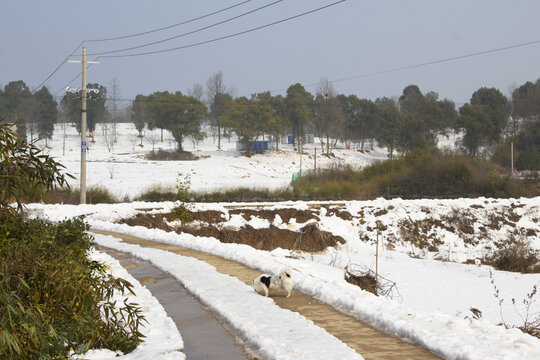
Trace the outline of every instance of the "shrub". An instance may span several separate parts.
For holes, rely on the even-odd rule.
[[[176,191],[174,187],[170,186],[166,186],[159,184],[153,185],[144,190],[144,191],[134,199],[137,201],[149,201],[153,202],[168,201],[174,201],[178,200]]]
[[[73,176],[61,174],[64,166],[57,162],[52,157],[43,154],[41,150],[33,143],[27,144],[19,138],[15,131],[12,130],[13,124],[1,124],[3,119],[0,117],[0,205],[7,210],[8,204],[14,201],[17,202],[19,210],[22,210],[21,204],[26,194],[31,194],[35,196],[45,190],[51,190],[57,185],[62,186],[67,184],[67,177]]]
[[[523,238],[516,239],[514,235],[513,235],[505,242],[499,245],[499,249],[494,252],[487,260],[491,264],[495,267],[500,270],[528,273],[536,273],[540,272],[540,260],[538,256],[538,251],[533,249],[528,241]]]
[[[67,358],[70,348],[80,354],[92,348],[107,348],[127,353],[133,350],[143,337],[138,329],[144,319],[138,307],[130,303],[117,304],[111,299],[115,291],[125,292],[131,290],[131,284],[125,280],[113,278],[105,272],[104,265],[86,258],[85,254],[93,243],[86,231],[88,227],[81,219],[67,220],[57,224],[51,224],[38,220],[24,220],[22,215],[11,215],[2,210],[0,217],[0,310],[0,358],[21,359]]]
[[[47,192],[41,198],[35,199],[24,199],[28,201],[36,202],[41,200],[47,203],[80,204],[80,189],[62,188]],[[104,203],[108,204],[119,203],[120,199],[111,193],[107,188],[98,185],[87,188],[87,204],[93,204]]]
[[[193,217],[190,210],[191,210],[192,206],[189,202],[189,193],[191,182],[189,175],[185,175],[184,179],[178,179],[176,186],[177,192],[177,196],[179,203],[176,207],[172,209],[172,213],[176,220],[180,220],[184,224],[190,223],[192,221]]]
[[[337,167],[309,174],[292,184],[295,190],[302,194],[306,194],[313,199],[371,199],[382,196],[387,197],[417,198],[428,197],[444,197],[448,198],[485,196],[490,197],[509,197],[532,196],[538,195],[538,186],[499,175],[495,165],[480,160],[448,153],[443,153],[433,149],[413,151],[401,158],[375,163],[363,169],[354,170],[347,166],[341,172]]]
[[[153,151],[147,154],[146,158],[149,160],[160,161],[189,161],[198,160],[199,157],[190,152],[182,151],[178,151],[170,152],[159,149],[157,152]]]

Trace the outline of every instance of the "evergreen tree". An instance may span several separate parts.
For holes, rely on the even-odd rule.
[[[360,151],[364,153],[364,144],[367,136],[372,136],[377,114],[377,107],[372,101],[365,99],[360,99],[355,95],[351,95],[347,96],[343,95],[338,95],[337,98],[341,105],[344,116],[344,121],[343,125],[344,135],[343,139],[347,145],[348,141],[360,142]]]
[[[280,150],[279,149],[280,138],[284,131],[287,123],[287,111],[284,96],[278,95],[272,97],[268,91],[267,93],[270,98],[270,103],[272,110],[272,119],[269,125],[268,129],[269,133],[273,135],[276,142],[276,150]]]
[[[375,137],[380,146],[387,146],[391,160],[393,157],[393,153],[398,145],[400,129],[402,120],[395,101],[388,98],[384,97],[376,99],[375,103],[377,107],[378,116]]]
[[[487,144],[489,140],[490,134],[492,134],[494,125],[488,115],[481,106],[475,106],[466,104],[460,108],[459,113],[458,128],[464,131],[463,144],[471,156],[477,156],[479,147]]]
[[[502,132],[507,125],[510,109],[508,101],[504,95],[497,89],[493,88],[488,88],[482,87],[473,93],[470,103],[471,105],[480,107],[488,117],[489,120],[492,124],[490,132],[488,135],[488,139],[492,144],[500,141]]]
[[[305,128],[312,117],[311,106],[314,97],[308,92],[305,89],[300,83],[296,83],[288,88],[285,100],[287,115],[291,124],[292,132],[298,147],[298,151],[301,151],[301,147],[305,133]]]
[[[207,107],[201,102],[195,98],[190,96],[185,96],[180,91],[173,94],[167,92],[163,93],[155,93],[150,96],[145,110],[152,125],[162,129],[166,129],[170,131],[177,145],[177,152],[183,152],[183,139],[188,136],[200,138],[201,134],[200,124],[207,115]]]
[[[22,80],[9,82],[4,88],[4,92],[3,96],[4,100],[4,109],[5,113],[3,114],[6,118],[8,122],[16,123],[17,132],[22,140],[25,141],[26,137],[26,121],[31,117],[32,101],[32,95],[30,89]]]
[[[108,114],[106,107],[107,93],[107,88],[96,83],[86,85],[88,89],[98,89],[97,93],[92,91],[87,93],[86,100],[86,113],[87,129],[92,138],[93,142],[96,123],[105,121]],[[80,93],[66,93],[66,94],[61,101],[61,105],[65,114],[67,115],[69,121],[75,124],[79,134],[81,130],[81,94]]]
[[[143,131],[146,124],[145,114],[145,110],[147,103],[148,99],[145,95],[137,94],[135,99],[132,103],[131,112],[131,119],[135,126],[135,127],[139,133],[140,140],[142,146]]]
[[[540,123],[540,78],[535,82],[537,83],[528,82],[515,89],[512,94],[512,107],[513,129],[514,134],[518,134],[520,121],[526,129],[535,123],[533,122]]]
[[[241,97],[236,99],[227,116],[227,122],[231,128],[237,135],[244,146],[246,156],[251,156],[251,152],[254,142],[261,136],[269,131],[269,124],[275,121],[271,104],[268,97],[269,93],[261,93],[253,96],[249,100],[245,97]]]
[[[161,142],[163,142],[163,131],[168,128],[170,119],[165,113],[165,109],[161,110],[161,104],[166,102],[165,99],[169,98],[171,94],[167,91],[163,92],[155,92],[149,95],[147,99],[147,105],[145,109],[145,116],[148,128],[150,130],[157,128],[161,130]],[[153,106],[150,109],[150,104]]]
[[[43,87],[34,94],[34,118],[37,119],[37,129],[39,137],[46,140],[51,139],[54,132],[54,126],[57,120],[58,115],[57,104],[52,95],[46,87]]]

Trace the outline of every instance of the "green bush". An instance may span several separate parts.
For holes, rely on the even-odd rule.
[[[3,207],[0,212],[0,359],[27,359],[66,358],[71,349],[79,354],[93,348],[107,348],[127,353],[133,350],[143,337],[138,328],[144,319],[137,305],[125,303],[120,306],[112,301],[114,291],[126,292],[131,290],[131,284],[124,280],[111,277],[102,264],[88,259],[84,256],[92,244],[92,240],[86,232],[88,228],[81,219],[67,220],[54,225],[38,220],[25,220],[22,215],[9,213]]]

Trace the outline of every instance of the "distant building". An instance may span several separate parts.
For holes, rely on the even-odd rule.
[[[295,139],[293,135],[292,134],[288,134],[286,135],[281,137],[281,143],[284,144],[293,144],[295,143]],[[304,144],[310,144],[314,143],[314,134],[305,134],[304,137]]]
[[[266,140],[262,140],[258,141],[255,141],[252,145],[252,146],[251,150],[256,153],[262,153],[263,151],[270,150],[275,150],[276,147],[274,142],[273,142]],[[244,151],[245,149],[245,144],[240,141],[236,141],[236,150],[239,151]]]

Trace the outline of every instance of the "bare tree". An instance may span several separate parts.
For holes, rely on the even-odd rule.
[[[204,89],[202,85],[197,83],[198,84],[194,84],[187,92],[189,97],[190,96],[193,97],[200,101],[203,101],[204,91]]]
[[[327,78],[322,78],[317,88],[314,109],[315,116],[314,124],[321,142],[322,151],[324,151],[324,147],[326,144],[326,153],[330,154],[330,140],[332,136],[335,140],[333,146],[335,146],[340,134],[341,124],[343,120],[343,113],[339,102],[336,96],[336,92],[331,82]]]
[[[211,76],[207,81],[207,100],[209,108],[209,113],[210,121],[211,125],[217,129],[218,141],[218,149],[221,149],[221,122],[220,117],[222,116],[221,111],[222,108],[217,100],[219,99],[221,94],[226,94],[227,90],[223,82],[223,73],[220,71]]]
[[[159,140],[159,135],[155,134],[154,132],[150,131],[145,134],[145,139],[147,139],[152,145],[152,152],[156,151],[155,150],[155,145]]]
[[[108,97],[108,110],[111,115],[111,119],[114,142],[117,142],[117,129],[116,125],[118,118],[119,110],[120,88],[119,83],[115,77],[111,82],[107,91]]]

